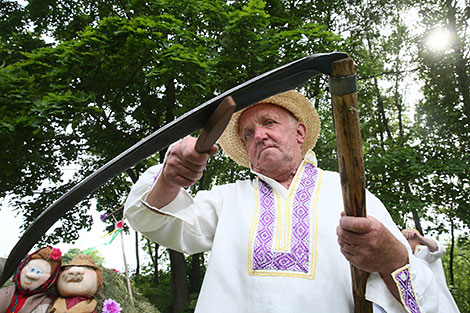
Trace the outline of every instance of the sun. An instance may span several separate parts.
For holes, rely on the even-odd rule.
[[[427,35],[426,40],[426,45],[431,49],[437,51],[442,51],[449,47],[449,46],[451,42],[451,34],[448,30],[444,29],[436,29]]]

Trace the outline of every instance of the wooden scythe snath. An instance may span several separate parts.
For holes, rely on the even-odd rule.
[[[346,215],[351,216],[366,217],[365,198],[365,174],[362,150],[357,93],[356,74],[356,67],[352,58],[347,58],[332,62],[330,81],[330,89],[332,100],[333,117],[337,142],[337,150],[339,170],[341,181],[344,208]],[[368,273],[358,269],[351,264],[352,283],[355,313],[372,313],[372,303],[365,299],[365,295]]]

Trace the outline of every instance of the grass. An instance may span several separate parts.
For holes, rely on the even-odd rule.
[[[124,273],[120,274],[106,268],[102,268],[103,272],[103,284],[101,288],[94,297],[98,304],[97,311],[102,312],[102,305],[105,300],[110,298],[119,303],[122,309],[121,313],[159,313],[161,312],[147,300],[131,282],[131,286],[134,300],[134,305],[132,305],[129,294],[127,290],[127,285]]]

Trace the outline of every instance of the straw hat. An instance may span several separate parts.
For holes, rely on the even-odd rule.
[[[320,130],[320,121],[318,113],[311,102],[302,94],[294,90],[290,90],[273,96],[256,103],[259,104],[273,104],[282,107],[292,113],[300,123],[306,124],[307,134],[301,148],[303,156],[311,149],[315,146]],[[240,165],[246,167],[250,167],[250,161],[248,153],[243,142],[238,135],[239,126],[238,121],[241,115],[248,107],[233,114],[231,119],[224,132],[219,139],[219,143],[225,153],[233,160]]]
[[[77,254],[68,264],[64,265],[64,267],[77,266],[84,266],[91,267],[97,270],[101,270],[99,266],[96,265],[92,257],[89,255]]]

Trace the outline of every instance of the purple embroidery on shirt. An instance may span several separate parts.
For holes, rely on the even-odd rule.
[[[163,167],[163,165],[159,170],[157,174],[154,178],[152,183],[149,187],[149,189],[153,186],[159,177],[162,171]]]
[[[398,286],[401,291],[402,299],[403,304],[409,313],[419,313],[421,312],[417,302],[415,293],[411,284],[410,272],[408,268],[404,268],[403,270],[395,274],[395,278]]]
[[[309,269],[309,258],[312,256],[309,250],[310,244],[310,202],[318,176],[318,171],[313,164],[306,163],[303,173],[292,204],[292,229],[290,246],[291,252],[272,252],[272,247],[275,219],[275,206],[274,193],[271,187],[266,183],[259,179],[259,189],[260,213],[255,241],[253,250],[253,270],[287,271],[308,273]]]

